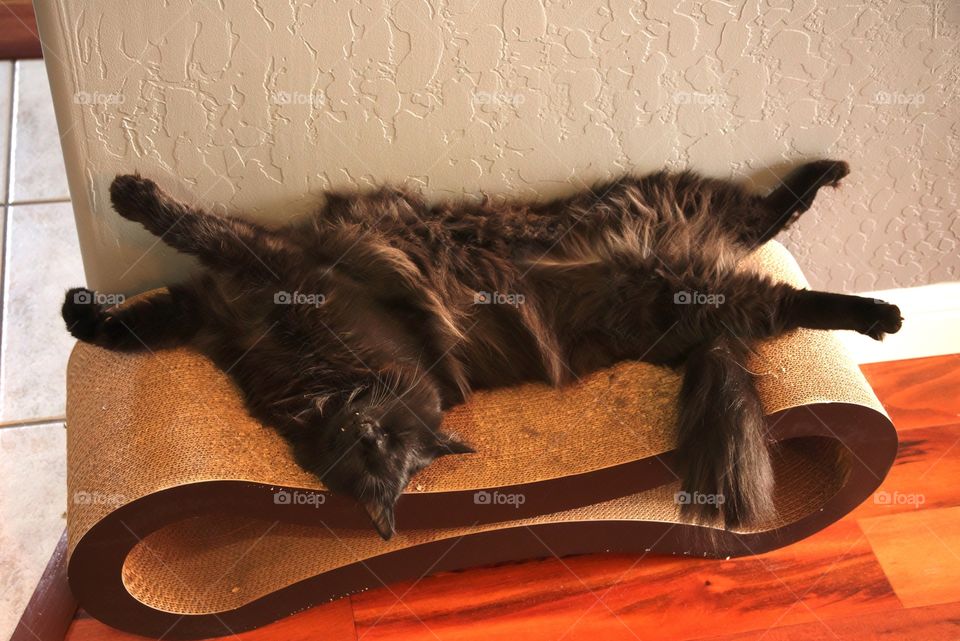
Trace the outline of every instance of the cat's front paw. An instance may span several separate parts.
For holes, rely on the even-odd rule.
[[[137,174],[117,175],[110,186],[110,196],[113,207],[118,214],[127,219],[141,223],[155,206],[161,195],[160,189],[152,180],[143,178]]]
[[[104,314],[101,306],[97,301],[97,293],[85,288],[73,288],[67,291],[64,302],[60,310],[68,331],[77,339],[89,342],[94,340],[102,323]]]
[[[901,328],[903,320],[900,310],[897,306],[877,299],[866,299],[860,311],[860,327],[858,331],[876,340],[882,340],[885,335],[897,333]]]

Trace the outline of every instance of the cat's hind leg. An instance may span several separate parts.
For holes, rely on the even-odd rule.
[[[821,160],[804,164],[790,172],[770,194],[760,200],[758,207],[759,215],[745,231],[745,235],[752,245],[760,245],[770,240],[793,223],[799,216],[810,208],[820,188],[827,186],[837,186],[842,179],[849,174],[849,165],[843,161]]]
[[[800,328],[835,330],[853,330],[877,340],[882,340],[885,335],[898,332],[902,325],[901,312],[897,306],[877,299],[828,292],[804,290],[795,290],[787,295],[786,302],[781,313],[785,329]]]
[[[202,321],[192,294],[182,287],[171,287],[169,291],[117,306],[106,306],[97,293],[85,288],[75,288],[67,291],[61,312],[68,330],[76,339],[111,349],[121,351],[151,350],[177,346],[188,342],[196,332]]]
[[[118,214],[129,220],[138,222],[164,242],[180,252],[195,256],[207,267],[214,270],[239,272],[251,277],[256,275],[276,277],[283,257],[279,240],[272,231],[256,224],[239,218],[214,215],[177,201],[165,193],[151,180],[135,175],[120,175],[115,178],[110,187],[111,202]]]
[[[841,161],[822,160],[804,164],[789,173],[771,193],[764,197],[751,195],[738,206],[729,208],[721,219],[724,230],[735,238],[737,242],[751,249],[766,243],[792,224],[799,216],[810,208],[820,188],[827,186],[836,186],[849,172],[848,163]]]
[[[802,328],[825,330],[853,330],[880,341],[886,334],[896,333],[901,328],[902,318],[898,307],[880,300],[852,295],[800,289],[784,283],[776,283],[762,275],[733,272],[719,278],[705,280],[697,285],[697,298],[684,291],[676,312],[678,321],[691,336],[710,336],[732,334],[744,340],[773,338],[793,329]],[[677,283],[678,288],[691,289],[690,282]]]

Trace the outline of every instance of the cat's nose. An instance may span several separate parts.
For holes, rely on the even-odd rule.
[[[374,421],[364,420],[358,424],[358,431],[359,437],[365,441],[373,443],[378,441],[380,437],[378,426]]]

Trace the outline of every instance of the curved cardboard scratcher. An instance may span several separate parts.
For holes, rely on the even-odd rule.
[[[793,542],[825,527],[852,509],[877,487],[894,459],[897,444],[893,426],[860,372],[831,333],[800,331],[760,346],[751,364],[765,408],[775,449],[777,520],[749,531],[728,532],[680,523],[670,456],[674,441],[677,374],[643,363],[624,363],[559,391],[535,384],[480,394],[448,415],[444,427],[474,444],[478,454],[443,458],[415,478],[398,504],[398,534],[384,543],[350,502],[326,493],[321,483],[295,466],[279,436],[248,417],[231,382],[206,359],[185,349],[131,356],[78,344],[68,369],[69,581],[83,608],[106,623],[135,633],[172,638],[215,636],[252,628],[332,598],[427,573],[524,558],[606,551],[723,556],[756,553]],[[795,262],[782,246],[771,242],[745,265],[799,285],[806,284]]]

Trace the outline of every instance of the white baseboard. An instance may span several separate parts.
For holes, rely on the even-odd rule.
[[[858,295],[876,298],[898,305],[904,318],[903,328],[896,334],[887,336],[881,343],[852,331],[837,332],[843,342],[850,350],[857,363],[870,363],[960,353],[960,282],[948,282],[923,286],[862,293]]]

